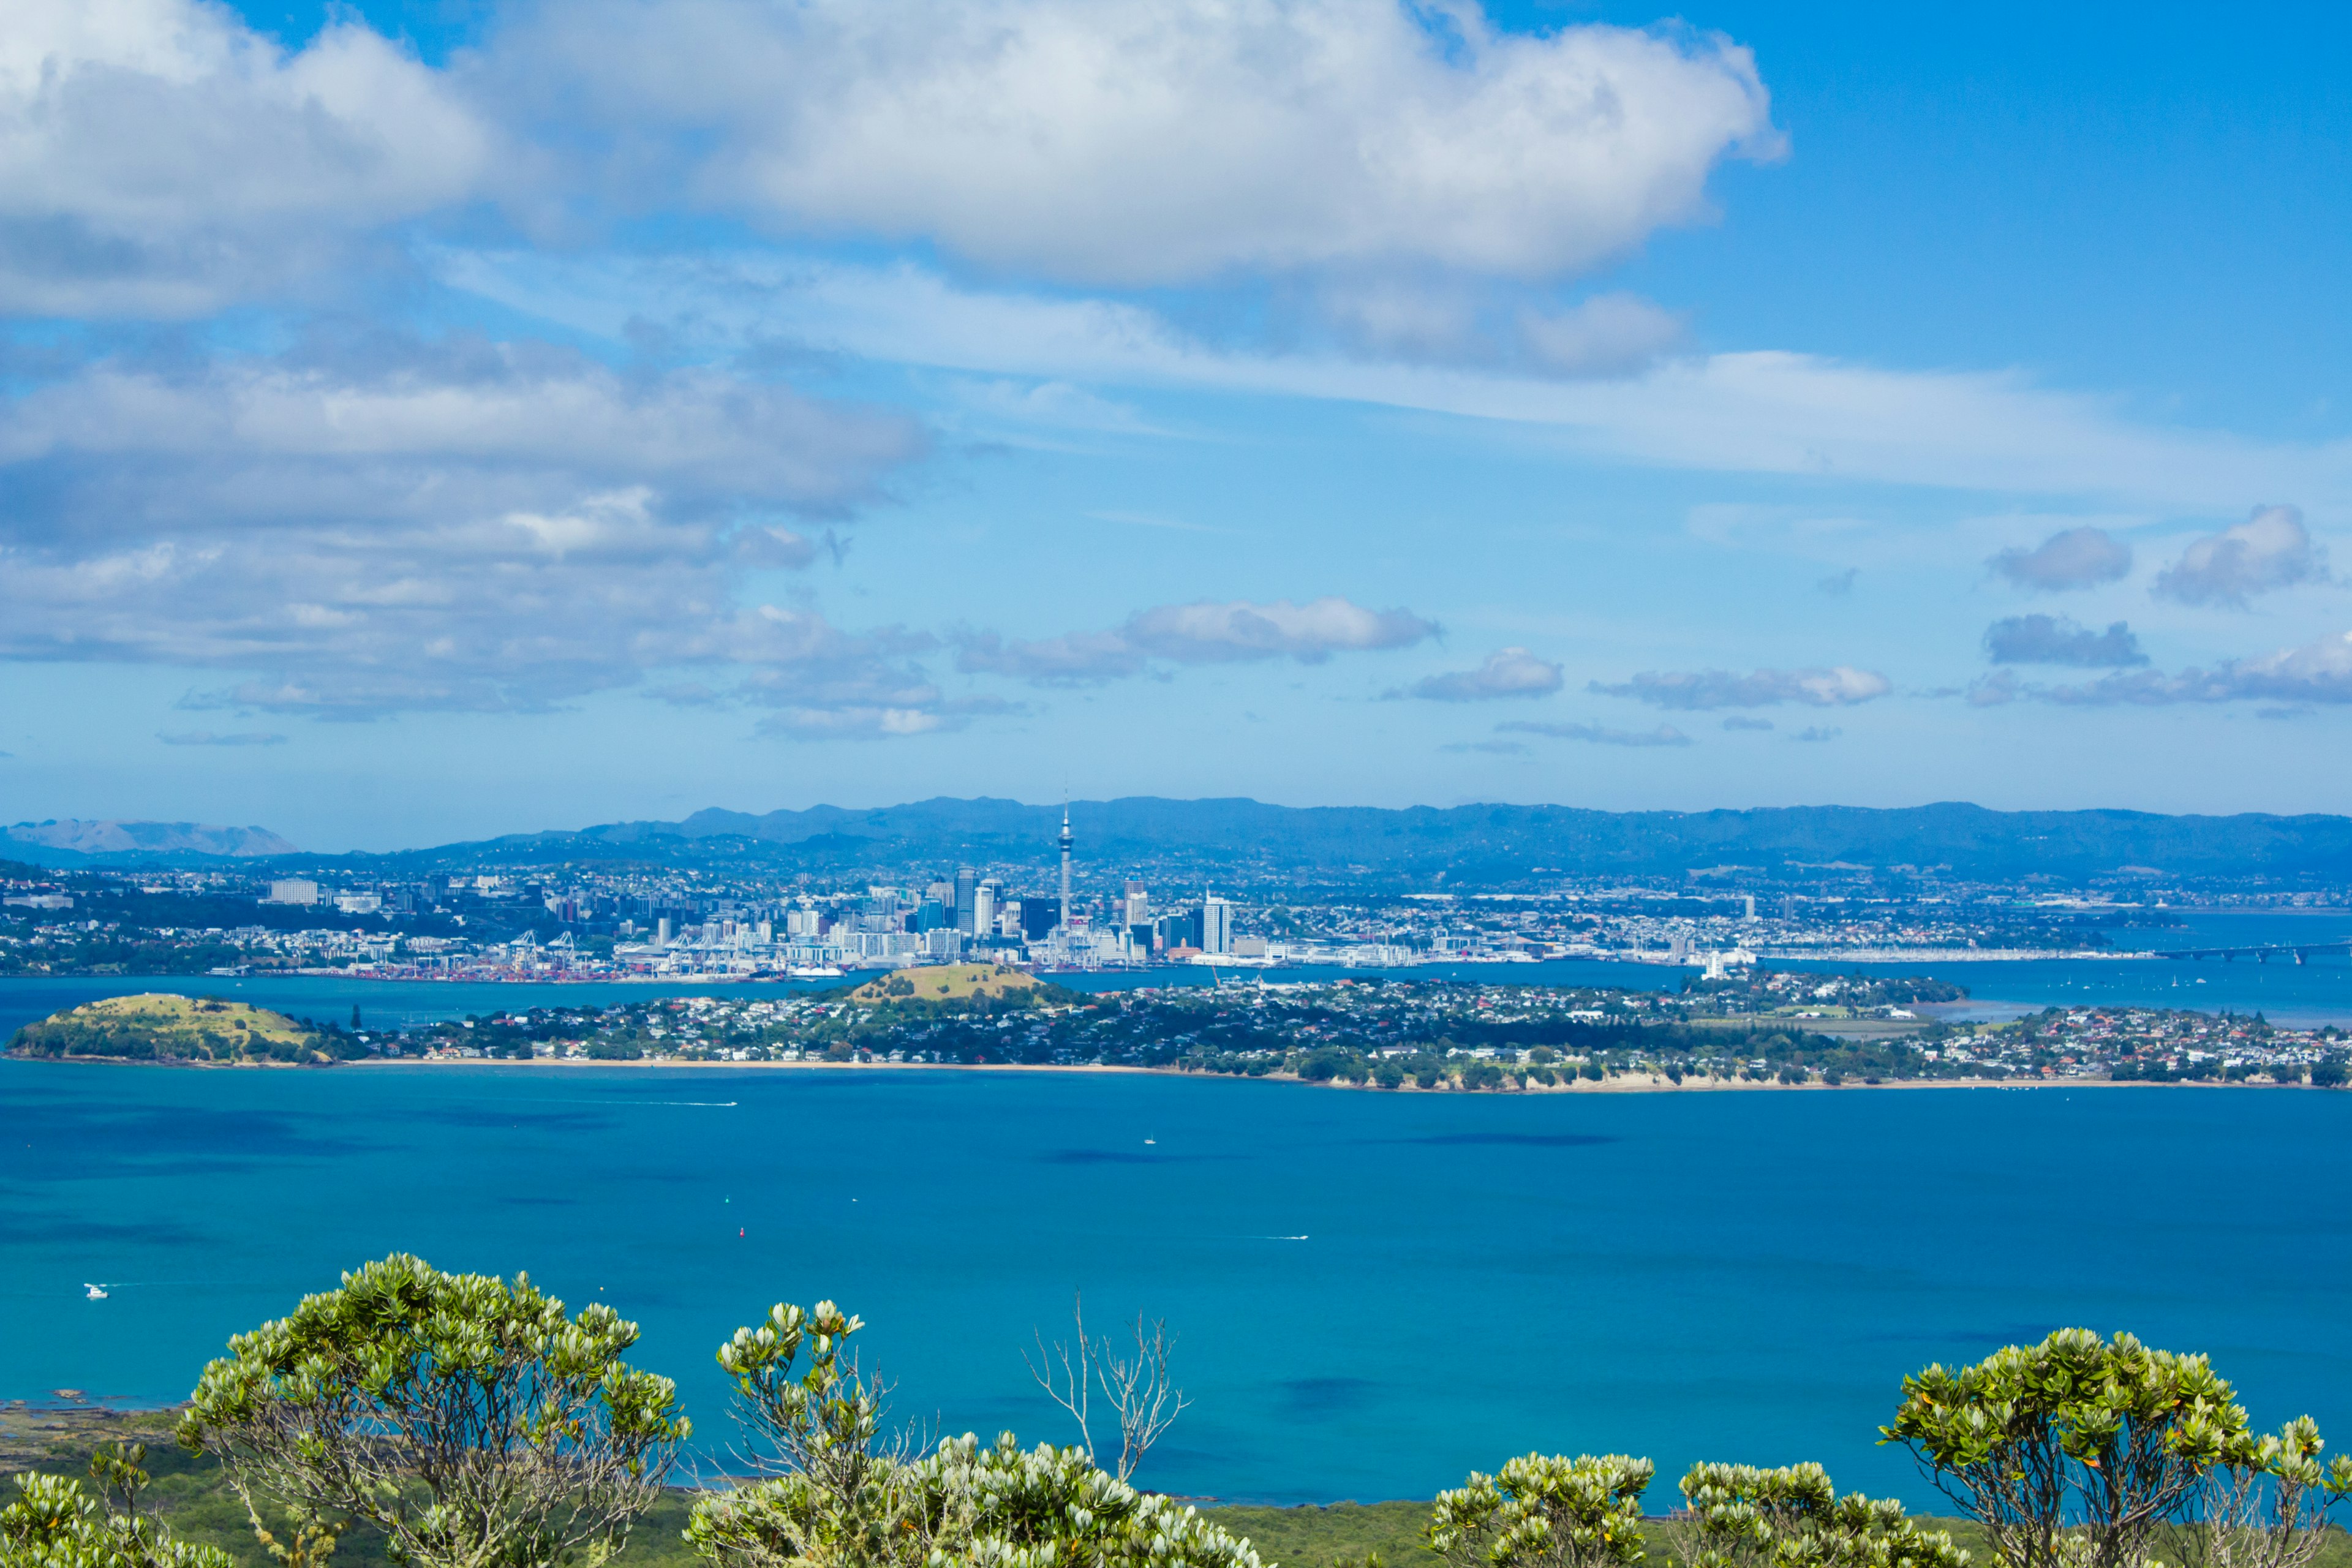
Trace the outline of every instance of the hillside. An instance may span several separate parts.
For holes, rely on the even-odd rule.
[[[1003,996],[1040,988],[1042,984],[1033,973],[992,963],[965,963],[917,969],[877,978],[849,992],[848,1001],[867,1005],[901,1000],[951,1001],[992,995]]]
[[[1958,802],[1892,809],[1814,806],[1709,811],[1613,813],[1553,805],[1474,805],[1450,808],[1287,807],[1244,799],[1178,800],[1133,797],[1069,805],[1082,863],[1149,868],[1161,879],[1264,876],[1395,879],[1424,887],[1504,883],[1552,874],[1678,876],[1738,868],[1746,877],[1810,883],[1845,871],[1900,876],[1919,869],[1987,880],[2124,879],[2269,879],[2305,886],[2352,878],[2352,816],[2172,816],[2125,811],[1999,812]],[[619,859],[846,872],[1028,861],[1045,873],[1063,808],[997,799],[939,799],[862,811],[826,806],[756,815],[709,809],[676,822],[631,822],[503,838],[393,858],[412,863]]]
[[[9,1054],[24,1057],[205,1063],[324,1063],[360,1053],[350,1040],[280,1014],[238,1002],[163,994],[102,998],[19,1028],[8,1046]]]

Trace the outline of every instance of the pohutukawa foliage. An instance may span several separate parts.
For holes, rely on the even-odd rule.
[[[0,1508],[0,1568],[233,1568],[232,1559],[219,1549],[176,1541],[160,1520],[140,1511],[137,1495],[150,1479],[142,1468],[144,1447],[103,1445],[89,1464],[93,1490],[73,1478],[23,1472],[15,1478],[16,1495]]]
[[[1655,1473],[1652,1461],[1620,1455],[1568,1457],[1531,1454],[1508,1461],[1493,1476],[1474,1472],[1464,1488],[1439,1493],[1427,1531],[1431,1545],[1465,1568],[1603,1568],[1638,1563],[1643,1559],[1641,1500]]]
[[[1969,1553],[1954,1546],[1948,1532],[1923,1531],[1896,1500],[1870,1499],[1858,1492],[1838,1497],[1823,1467],[1810,1463],[1775,1468],[1721,1464],[1696,1464],[1678,1483],[1685,1504],[1668,1524],[1685,1568],[1967,1568]]]
[[[2318,1467],[2319,1438],[2306,1417],[2273,1440],[2254,1436],[2230,1384],[2213,1373],[2206,1357],[2150,1350],[2126,1333],[2105,1342],[2092,1331],[2067,1328],[2030,1347],[2008,1347],[1973,1366],[1952,1372],[1937,1363],[1905,1380],[1903,1402],[1882,1439],[1906,1446],[1937,1487],[1987,1530],[2007,1568],[2144,1568],[2165,1547],[2189,1547],[2240,1563],[2292,1564],[2335,1500],[2352,1486],[2352,1466]]]
[[[772,1474],[745,1486],[706,1495],[694,1508],[686,1538],[698,1553],[726,1568],[1260,1568],[1249,1545],[1163,1498],[1143,1494],[1096,1467],[1084,1450],[1044,1445],[1024,1452],[1009,1433],[984,1449],[970,1433],[917,1456],[911,1437],[883,1435],[884,1389],[862,1374],[846,1342],[863,1324],[827,1300],[808,1309],[779,1304],[760,1327],[740,1329],[717,1353],[736,1384],[739,1420],[761,1447],[748,1458]]]
[[[230,1341],[230,1354],[207,1365],[179,1433],[184,1445],[217,1455],[259,1531],[264,1500],[306,1521],[363,1521],[383,1531],[394,1561],[419,1568],[542,1568],[580,1556],[593,1568],[620,1548],[633,1522],[655,1502],[677,1444],[689,1434],[670,1380],[631,1369],[620,1360],[638,1329],[601,1302],[572,1315],[520,1274],[513,1279],[442,1273],[409,1255],[394,1255],[344,1275],[341,1289],[305,1298],[291,1315]]]

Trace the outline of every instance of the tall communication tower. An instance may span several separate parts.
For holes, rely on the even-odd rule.
[[[1066,950],[1070,944],[1071,861],[1073,838],[1066,803],[1059,838],[1060,857],[1060,923],[1062,943]]]

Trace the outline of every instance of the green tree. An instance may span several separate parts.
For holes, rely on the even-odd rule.
[[[2329,1535],[2331,1511],[2352,1489],[2352,1460],[2341,1456],[2323,1466],[2319,1457],[2325,1446],[2315,1422],[2305,1415],[2287,1424],[2276,1436],[2250,1436],[2234,1445],[2221,1464],[2208,1471],[2170,1544],[2185,1568],[2307,1568]]]
[[[1622,1456],[1543,1456],[1533,1453],[1509,1460],[1494,1476],[1474,1472],[1464,1488],[1439,1493],[1426,1534],[1432,1546],[1462,1568],[1629,1568],[1643,1560],[1641,1499],[1655,1472],[1652,1461]]]
[[[2209,1470],[2245,1447],[2247,1420],[2230,1384],[2213,1373],[2206,1358],[2149,1350],[2127,1333],[2105,1342],[2092,1331],[2067,1328],[2032,1347],[2007,1347],[1976,1365],[1951,1372],[1937,1363],[1905,1380],[1903,1402],[1882,1440],[1906,1446],[1938,1489],[1987,1530],[2006,1568],[2141,1568],[2165,1523],[2188,1506]]]
[[[759,1328],[741,1328],[716,1352],[719,1363],[735,1384],[738,1419],[759,1447],[747,1458],[769,1478],[748,1488],[708,1495],[697,1503],[687,1538],[698,1552],[723,1563],[823,1563],[852,1564],[894,1563],[917,1532],[893,1480],[904,1459],[903,1446],[879,1438],[887,1386],[866,1382],[847,1342],[864,1323],[828,1300],[805,1310],[795,1304],[777,1304]]]
[[[76,1479],[29,1472],[16,1475],[17,1496],[0,1509],[0,1568],[233,1568],[231,1558],[218,1549],[176,1541],[158,1518],[141,1512],[137,1496],[150,1479],[143,1468],[144,1447],[102,1445],[90,1461],[89,1471],[96,1496]]]
[[[265,1498],[305,1522],[362,1521],[384,1531],[394,1561],[418,1568],[544,1568],[583,1552],[592,1568],[620,1549],[633,1522],[656,1501],[677,1445],[689,1434],[669,1380],[630,1369],[620,1359],[638,1331],[602,1302],[567,1318],[562,1301],[544,1296],[521,1274],[509,1284],[492,1276],[444,1274],[410,1255],[394,1255],[343,1275],[341,1289],[304,1298],[292,1315],[231,1340],[229,1355],[207,1365],[179,1431],[183,1445],[217,1456],[259,1533]]]
[[[1685,1507],[1670,1520],[1668,1528],[1685,1568],[1966,1568],[1969,1554],[1955,1547],[1947,1532],[1922,1531],[1896,1500],[1870,1499],[1857,1492],[1838,1498],[1822,1466],[1809,1463],[1778,1468],[1717,1464],[1696,1464],[1679,1482]]]
[[[740,1415],[764,1450],[748,1458],[772,1475],[746,1486],[705,1494],[694,1506],[685,1538],[696,1553],[726,1568],[939,1568],[965,1563],[1022,1568],[1261,1568],[1250,1546],[1162,1498],[1146,1496],[1095,1466],[1085,1448],[1042,1446],[1024,1453],[1009,1432],[984,1449],[970,1433],[912,1458],[909,1440],[882,1433],[886,1387],[864,1376],[845,1343],[863,1323],[828,1301],[809,1309],[779,1304],[761,1327],[741,1329],[718,1353],[721,1365],[735,1380]]]

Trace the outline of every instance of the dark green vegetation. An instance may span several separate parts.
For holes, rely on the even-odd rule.
[[[2352,1491],[2352,1458],[2330,1458],[2307,1416],[2263,1435],[2209,1362],[2072,1328],[1955,1370],[1933,1364],[1905,1381],[1882,1439],[1906,1447],[1961,1518],[1910,1517],[1897,1501],[1837,1493],[1822,1467],[1697,1463],[1681,1476],[1674,1512],[1643,1518],[1655,1467],[1632,1455],[1521,1455],[1431,1501],[1298,1509],[1187,1508],[1097,1468],[1092,1428],[1076,1447],[894,1437],[883,1391],[849,1346],[864,1325],[830,1302],[778,1306],[719,1348],[752,1475],[688,1494],[658,1487],[687,1429],[668,1380],[622,1364],[635,1329],[600,1302],[572,1317],[520,1277],[452,1276],[398,1255],[346,1275],[341,1289],[305,1298],[292,1316],[234,1339],[182,1413],[0,1413],[0,1468],[38,1468],[0,1509],[1,1568],[299,1568],[397,1563],[403,1568],[548,1568],[607,1561],[740,1568],[922,1568],[1018,1563],[1038,1568],[1320,1568],[1445,1560],[1463,1568],[2339,1568],[2350,1555],[2331,1517]],[[1096,1363],[1121,1433],[1121,1474],[1149,1448],[1168,1369]],[[63,1474],[86,1463],[89,1486]]]
[[[9,1043],[9,1053],[32,1058],[102,1059],[164,1063],[320,1065],[365,1054],[362,1047],[339,1029],[324,1028],[243,1003],[216,998],[161,994],[101,999],[21,1027]]]

